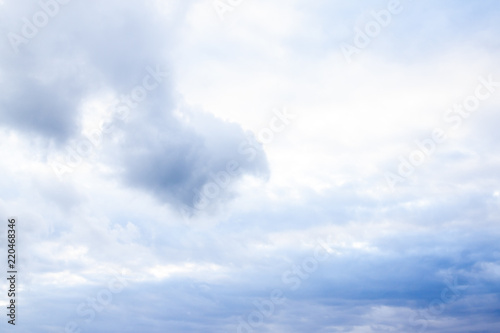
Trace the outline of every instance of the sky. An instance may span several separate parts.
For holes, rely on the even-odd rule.
[[[496,1],[328,0],[106,0],[0,0],[0,202],[2,269],[7,275],[8,218],[17,219],[16,326],[8,322],[9,280],[0,281],[1,331],[23,333],[116,332],[299,333],[452,332],[497,333],[500,321],[500,152],[498,147],[500,116],[500,4]]]

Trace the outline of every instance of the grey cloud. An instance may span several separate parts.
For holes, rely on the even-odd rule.
[[[221,193],[214,201],[225,199],[235,181],[245,173],[265,178],[268,174],[267,161],[261,146],[250,146],[247,137],[239,125],[223,121],[209,114],[181,106],[183,115],[190,121],[184,121],[173,115],[168,109],[161,113],[156,110],[163,108],[162,102],[155,101],[159,104],[146,106],[147,110],[140,110],[130,118],[129,122],[118,126],[123,133],[118,144],[108,146],[108,158],[119,173],[124,182],[134,187],[150,191],[160,199],[194,210],[197,194],[208,183],[216,183],[217,173],[226,172],[227,164],[236,161],[238,168],[238,175],[232,176],[228,185],[221,188]],[[240,148],[248,145],[249,154],[242,153]]]
[[[148,68],[168,68],[168,50],[175,45],[170,27],[172,23],[164,20],[158,15],[153,5],[135,1],[118,1],[106,2],[90,1],[85,3],[73,2],[61,7],[59,12],[27,45],[20,45],[18,55],[11,53],[0,58],[0,68],[8,74],[2,83],[5,92],[0,100],[0,118],[5,126],[24,132],[29,136],[39,136],[56,142],[61,150],[72,139],[80,137],[82,108],[82,102],[99,94],[104,90],[112,91],[118,96],[130,93],[133,88],[141,83]],[[238,144],[246,139],[243,132],[238,125],[222,121],[199,110],[190,110],[191,124],[184,124],[171,113],[178,102],[171,92],[174,78],[170,77],[162,82],[137,109],[131,111],[130,121],[116,125],[122,129],[124,134],[119,144],[112,147],[106,162],[113,166],[126,184],[147,190],[164,200],[191,206],[196,191],[209,181],[211,174],[224,170],[227,162],[234,159],[240,163],[239,173],[267,174],[267,165],[262,149],[255,148],[255,159],[249,162],[238,153]],[[26,6],[21,12],[31,13],[41,8]],[[183,6],[179,6],[180,15]]]
[[[3,124],[15,127],[21,130],[37,134],[60,141],[64,141],[78,129],[76,105],[77,107],[79,93],[74,91],[68,87],[67,80],[63,79],[58,82],[50,84],[46,84],[36,79],[28,78],[11,84],[12,91],[3,95],[0,101],[0,118]],[[75,102],[75,96],[78,98]]]
[[[10,126],[32,135],[38,135],[61,143],[78,133],[80,126],[79,121],[81,101],[109,88],[117,93],[125,92],[137,83],[145,67],[164,62],[169,39],[168,24],[159,20],[152,7],[135,1],[107,2],[88,1],[84,3],[74,1],[60,7],[58,13],[50,19],[47,25],[40,28],[35,36],[27,39],[27,43],[19,45],[17,54],[5,38],[2,42],[3,53],[0,57],[0,71],[3,75],[0,85],[3,92],[0,102],[0,118],[4,126]],[[24,17],[31,21],[34,13],[41,12],[39,4],[30,6],[23,2],[16,6],[9,3],[5,12],[18,17],[17,21],[10,17],[1,26],[3,34],[14,33],[23,36]]]

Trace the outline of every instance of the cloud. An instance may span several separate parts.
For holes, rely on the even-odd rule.
[[[229,161],[236,160],[239,164],[239,174],[251,173],[264,175],[268,172],[263,150],[255,147],[256,155],[253,161],[246,160],[238,151],[238,145],[246,140],[243,131],[237,124],[225,122],[199,110],[190,110],[190,124],[186,124],[172,115],[177,102],[172,95],[172,77],[166,79],[161,68],[168,68],[168,49],[174,44],[169,29],[172,21],[162,21],[153,4],[138,5],[136,1],[106,3],[88,2],[84,5],[76,2],[61,6],[56,16],[32,41],[19,49],[20,56],[6,56],[1,67],[8,73],[3,82],[4,92],[0,105],[0,115],[4,125],[55,142],[62,152],[71,140],[80,138],[83,130],[82,120],[86,115],[85,102],[93,99],[102,100],[103,92],[116,96],[130,95],[139,84],[147,84],[156,88],[137,109],[132,110],[131,121],[121,127],[125,135],[110,149],[108,163],[117,169],[126,184],[148,190],[169,203],[193,206],[194,196],[210,179],[210,175],[223,171]],[[108,113],[105,117],[115,116]]]
[[[338,46],[352,39],[356,27],[364,27],[373,10],[383,10],[389,2],[243,1],[221,21],[210,1],[70,1],[15,52],[9,43],[8,32],[22,33],[24,23],[43,9],[40,2],[4,0],[1,5],[0,102],[0,216],[18,215],[21,283],[20,332],[61,332],[67,323],[76,322],[84,332],[162,332],[238,332],[239,324],[255,321],[254,331],[283,332],[419,332],[424,325],[426,332],[495,332],[498,325],[500,183],[498,179],[498,91],[480,105],[415,172],[391,192],[383,173],[397,169],[399,156],[407,157],[437,127],[449,128],[442,116],[476,90],[479,76],[498,79],[498,5],[494,2],[404,2],[405,9],[348,65]],[[128,284],[108,302],[104,298],[110,280],[122,272]],[[287,302],[276,304],[270,316],[262,306],[276,288],[283,292]],[[276,122],[276,105],[298,115],[284,127]],[[50,166],[56,160],[72,169],[60,179]],[[454,278],[462,288],[459,297],[449,297]],[[317,260],[317,246],[328,246],[327,259]],[[278,129],[270,142],[261,142],[272,128]],[[69,161],[77,153],[82,162]],[[84,321],[93,312],[95,319]]]
[[[120,178],[128,185],[152,192],[161,200],[193,210],[197,207],[199,194],[207,184],[219,184],[219,177],[223,173],[223,185],[218,185],[218,191],[223,192],[217,197],[218,201],[226,197],[236,181],[244,175],[249,174],[264,178],[268,176],[267,161],[262,147],[257,145],[253,146],[248,143],[249,140],[239,125],[218,119],[210,114],[183,106],[179,109],[171,109],[155,100],[130,118],[129,122],[118,126],[122,132],[116,143],[108,146],[107,155]],[[236,173],[231,175],[227,172],[228,165],[236,165]]]

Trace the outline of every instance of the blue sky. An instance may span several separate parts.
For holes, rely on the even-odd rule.
[[[386,332],[498,332],[500,313],[500,191],[498,137],[500,94],[499,46],[500,6],[496,1],[395,1],[211,0],[99,1],[57,0],[27,1],[1,0],[0,5],[0,143],[0,211],[5,227],[9,216],[18,217],[19,280],[18,317],[15,329],[2,319],[2,332],[273,332],[363,333]],[[0,305],[6,312],[7,292],[1,292]]]

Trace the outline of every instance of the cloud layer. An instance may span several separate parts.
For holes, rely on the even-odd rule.
[[[500,81],[498,40],[500,7],[494,0],[477,3],[462,1],[363,1],[345,2],[265,1],[109,1],[43,0],[39,2],[3,0],[0,4],[0,26],[4,37],[0,43],[0,174],[0,210],[4,220],[13,215],[19,219],[19,332],[400,332],[497,332],[500,279],[499,235],[500,191],[497,134]],[[442,130],[443,140],[435,139],[436,130]]]

